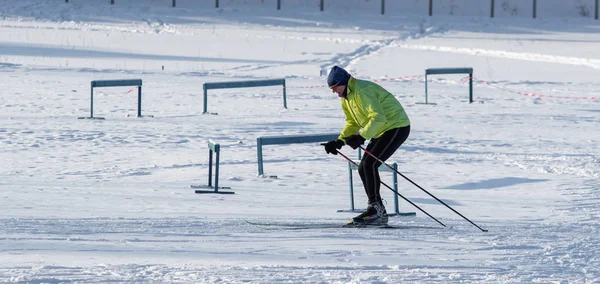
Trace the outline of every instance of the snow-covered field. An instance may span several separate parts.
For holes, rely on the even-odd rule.
[[[530,19],[530,1],[498,1],[497,18],[488,18],[489,6],[468,5],[471,0],[439,1],[434,17],[427,17],[425,0],[387,3],[386,16],[378,15],[380,1],[326,1],[325,12],[318,11],[319,1],[284,1],[283,10],[275,10],[275,0],[223,1],[217,10],[214,1],[179,0],[173,9],[170,0],[116,0],[115,5],[93,0],[13,0],[0,3],[0,283],[398,283],[421,282],[458,283],[600,283],[600,48],[600,21],[578,15],[577,5],[593,6],[593,1],[561,1],[562,5],[539,7],[538,19]],[[257,175],[256,137],[337,133],[345,123],[337,96],[324,86],[326,72],[335,64],[346,68],[356,77],[378,81],[403,103],[412,121],[412,135],[389,161],[397,163],[401,172],[489,232],[484,233],[400,177],[398,191],[449,227],[445,228],[401,199],[400,212],[417,212],[417,216],[389,218],[401,230],[279,227],[259,227],[245,222],[343,224],[356,213],[336,212],[350,207],[347,162],[338,156],[326,155],[319,143],[264,146],[265,177]],[[202,83],[251,79],[286,78],[288,110],[283,108],[281,87],[209,90],[207,114],[203,114]],[[208,138],[221,145],[220,184],[234,190],[235,195],[195,194],[190,185],[206,185],[208,177]],[[98,88],[94,95],[94,115],[106,120],[76,119],[90,114],[90,80],[143,79],[142,118],[137,118],[137,90],[133,87]],[[434,67],[474,67],[474,103],[469,104],[465,75],[429,76],[429,105],[424,105],[424,69]],[[362,209],[367,201],[355,173],[355,205]],[[382,186],[389,212],[394,209],[394,194]],[[391,173],[384,172],[383,181],[392,185]],[[341,151],[354,158],[357,154],[345,146]]]

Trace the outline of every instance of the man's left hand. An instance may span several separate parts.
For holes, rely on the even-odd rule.
[[[362,136],[358,134],[355,134],[345,138],[346,145],[350,146],[353,149],[357,149],[359,146],[364,144],[365,140]]]

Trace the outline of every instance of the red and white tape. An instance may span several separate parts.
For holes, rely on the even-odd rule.
[[[588,100],[600,100],[600,96],[585,96],[579,97],[567,96],[549,95],[539,94],[527,92],[522,92],[509,89],[474,77],[473,76],[474,82],[482,84],[511,93],[532,97],[542,98],[565,99]],[[469,77],[462,78],[463,83],[467,81]]]
[[[600,96],[588,96],[576,97],[570,96],[548,95],[540,94],[536,93],[526,92],[517,91],[510,89],[473,77],[475,83],[483,84],[493,88],[520,95],[531,97],[542,98],[565,99],[590,100],[600,100]],[[388,78],[374,79],[370,79],[374,82],[387,82],[410,81],[422,78],[426,76],[422,75],[411,75],[409,76],[404,76]],[[304,89],[325,88],[329,88],[324,83],[323,85],[301,86],[288,86],[287,89]],[[461,79],[461,83],[466,83],[469,78],[468,76]]]

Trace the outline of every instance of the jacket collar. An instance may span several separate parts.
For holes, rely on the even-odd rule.
[[[354,90],[356,79],[354,77],[350,77],[346,86],[345,93],[344,99],[345,98],[347,99],[349,94],[352,93],[353,88]]]

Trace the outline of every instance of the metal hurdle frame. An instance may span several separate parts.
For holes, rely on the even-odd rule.
[[[270,136],[266,137],[257,137],[257,152],[258,176],[262,176],[265,177],[264,173],[263,152],[263,146],[268,145],[293,144],[298,143],[310,143],[328,141],[338,139],[339,133],[331,133],[329,134],[297,135]],[[341,209],[336,212],[352,212],[363,211],[365,210],[355,209],[354,204],[353,176],[352,171],[357,169],[357,167],[348,161],[349,182],[350,200],[350,210],[345,210]],[[398,196],[394,194],[394,202],[395,204],[394,213],[387,215],[392,216],[396,215],[401,216],[413,216],[417,214],[414,212],[399,212],[399,205]],[[398,180],[396,172],[393,172],[393,188],[397,191]],[[392,172],[390,169],[382,165],[379,170]],[[361,151],[359,148],[358,155],[359,161],[361,158]],[[393,168],[397,170],[397,163],[393,163]]]
[[[133,86],[138,86],[138,100],[137,117],[142,117],[141,111],[142,99],[142,79],[122,79],[120,80],[97,80],[91,81],[90,102],[90,117],[79,117],[79,119],[105,119],[102,117],[94,117],[94,88],[103,87],[110,87]]]
[[[473,68],[467,67],[462,67],[460,68],[429,68],[425,70],[425,100],[424,104],[430,104],[428,101],[428,75],[432,75],[455,74],[469,74],[469,103],[473,103]]]
[[[283,107],[287,110],[286,86],[285,79],[269,79],[267,80],[261,80],[241,81],[219,82],[209,82],[203,84],[203,114],[208,114],[208,90],[213,89],[218,89],[241,88],[255,87],[272,86],[277,86],[281,85],[283,88]],[[210,114],[216,114],[215,112]]]
[[[235,194],[231,191],[219,191],[219,189],[230,189],[230,187],[219,187],[219,173],[220,151],[220,144],[216,143],[211,140],[208,141],[209,155],[209,165],[208,184],[207,186],[199,185],[191,185],[191,188],[198,189],[194,192],[200,194],[206,193],[225,194]],[[215,157],[215,163],[214,187],[212,185],[212,181],[213,177],[212,172],[213,159],[213,155],[217,156]],[[200,190],[200,188],[215,188],[212,190]]]
[[[348,161],[349,188],[350,196],[350,209],[341,209],[336,212],[362,212],[367,209],[355,209],[354,199],[353,180],[353,175],[352,171],[358,169],[356,165]],[[395,161],[391,166],[395,171],[393,171],[386,166],[382,164],[379,168],[379,170],[393,173],[392,174],[393,184],[393,189],[398,193],[398,176],[396,172],[398,169],[398,165]],[[398,195],[394,193],[394,213],[388,213],[388,216],[416,216],[416,212],[399,212],[399,202]],[[356,164],[360,164],[362,150],[358,148],[358,161],[355,161]]]
[[[328,141],[337,139],[340,133],[332,133],[328,134],[299,135],[270,136],[266,137],[257,137],[257,154],[258,172],[258,176],[264,176],[263,157],[263,146],[268,145],[288,144],[301,143],[311,143]]]

